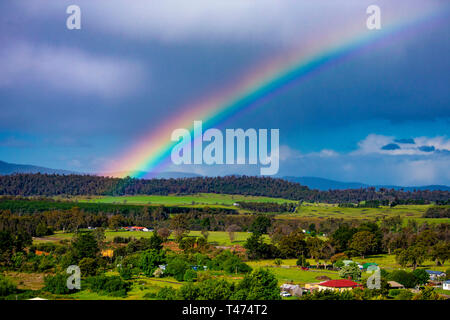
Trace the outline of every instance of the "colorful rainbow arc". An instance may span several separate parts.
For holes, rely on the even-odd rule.
[[[336,34],[326,39],[319,39],[313,44],[294,50],[289,54],[280,58],[273,60],[245,76],[239,83],[222,90],[216,95],[198,104],[185,107],[186,111],[153,130],[130,149],[125,152],[123,157],[113,165],[103,170],[103,175],[120,172],[120,176],[128,176],[140,178],[149,173],[157,173],[169,163],[171,150],[178,142],[171,141],[170,137],[173,130],[179,128],[189,129],[193,137],[193,120],[202,120],[204,129],[209,128],[215,125],[277,92],[281,88],[285,87],[289,84],[302,79],[359,50],[376,41],[398,33],[433,18],[442,13],[442,11],[433,10],[419,15],[413,18],[409,17],[388,25],[384,24],[381,30],[350,32],[344,35]],[[343,37],[347,40],[342,42]]]

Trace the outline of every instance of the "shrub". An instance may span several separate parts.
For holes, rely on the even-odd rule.
[[[70,290],[67,286],[67,280],[69,276],[70,275],[64,274],[58,274],[54,276],[47,276],[44,278],[44,282],[45,286],[44,286],[43,290],[55,294],[67,294],[72,293],[78,291],[75,289]]]
[[[388,280],[392,280],[397,282],[403,285],[407,288],[412,288],[417,284],[417,280],[413,273],[402,270],[396,270],[388,274]]]
[[[307,262],[306,258],[303,256],[299,256],[301,257],[297,260],[296,265],[299,266],[304,267],[308,267],[310,266],[309,262]]]
[[[411,291],[403,289],[401,289],[399,294],[395,296],[395,299],[398,300],[411,300],[413,296],[413,293]]]
[[[185,272],[189,269],[189,266],[185,260],[178,257],[176,257],[171,259],[168,263],[166,268],[166,272],[167,274],[172,276],[178,281],[183,281]]]
[[[140,261],[140,266],[144,274],[148,276],[152,276],[158,267],[160,265],[165,263],[165,255],[163,251],[159,251],[155,249],[145,251],[141,256]]]
[[[96,275],[98,267],[98,263],[97,263],[96,259],[90,258],[83,258],[79,263],[79,265],[81,272],[83,276],[91,276]]]
[[[345,260],[348,259],[347,255],[344,253],[339,253],[334,255],[330,258],[330,262],[333,264],[338,262],[339,261]]]
[[[121,277],[117,276],[109,276],[102,275],[98,276],[90,277],[86,280],[91,290],[98,293],[118,297],[122,297],[126,296],[131,287],[131,283],[124,281]]]
[[[197,278],[197,272],[191,269],[187,269],[183,277],[183,280],[186,281],[191,282],[196,280]]]
[[[2,297],[7,296],[16,292],[16,287],[13,283],[3,276],[0,275],[0,296]]]
[[[156,293],[156,298],[159,300],[177,300],[177,290],[171,287],[165,287],[158,291],[157,295]]]

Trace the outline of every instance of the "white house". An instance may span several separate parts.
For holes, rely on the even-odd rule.
[[[450,280],[446,280],[448,281],[444,281],[443,284],[443,289],[446,290],[450,290]]]
[[[446,273],[441,271],[427,270],[425,271],[429,274],[430,280],[438,280],[446,276]]]

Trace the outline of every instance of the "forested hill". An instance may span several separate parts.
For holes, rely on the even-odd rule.
[[[217,177],[201,177],[174,179],[149,179],[117,178],[82,175],[15,174],[15,175],[0,176],[0,195],[16,195],[27,196],[38,195],[43,196],[66,195],[123,195],[146,194],[162,195],[173,194],[216,193],[266,196],[296,200],[340,203],[357,202],[367,200],[397,201],[406,200],[435,201],[444,202],[450,199],[450,191],[433,191],[423,190],[403,192],[391,189],[383,189],[377,190],[373,188],[324,191],[313,190],[294,182],[266,177],[233,176]]]

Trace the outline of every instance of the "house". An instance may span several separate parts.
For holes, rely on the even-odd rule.
[[[322,282],[321,281],[318,285],[317,283],[317,288],[319,291],[326,290],[332,290],[342,292],[342,291],[351,290],[354,288],[361,287],[361,285],[351,280],[344,279],[340,279],[338,280],[330,280]]]
[[[363,265],[360,264],[360,263],[350,260],[344,260],[341,262],[343,262],[345,266],[347,266],[352,263],[356,263],[359,269],[361,270],[363,269]]]
[[[290,293],[292,296],[296,296],[298,297],[302,296],[305,290],[298,285],[290,284],[284,284],[280,286],[281,291]]]
[[[41,256],[43,255],[48,256],[50,253],[44,251],[36,250],[35,253],[37,256]]]
[[[401,284],[395,281],[388,281],[388,283],[392,289],[405,289],[404,285]]]
[[[102,250],[101,253],[102,257],[106,257],[113,258],[114,254],[114,251],[111,249],[104,249],[106,250]]]
[[[363,269],[367,269],[371,266],[374,266],[375,267],[379,265],[375,263],[365,263],[361,266],[363,266]]]
[[[441,271],[427,270],[425,271],[429,274],[430,280],[438,280],[446,276],[446,273]]]
[[[123,228],[127,231],[146,231],[143,229],[145,229],[149,230],[147,228],[143,227],[136,226],[132,226],[130,227],[125,227]]]
[[[448,281],[444,281],[443,284],[443,290],[450,290],[450,280],[446,280]]]

